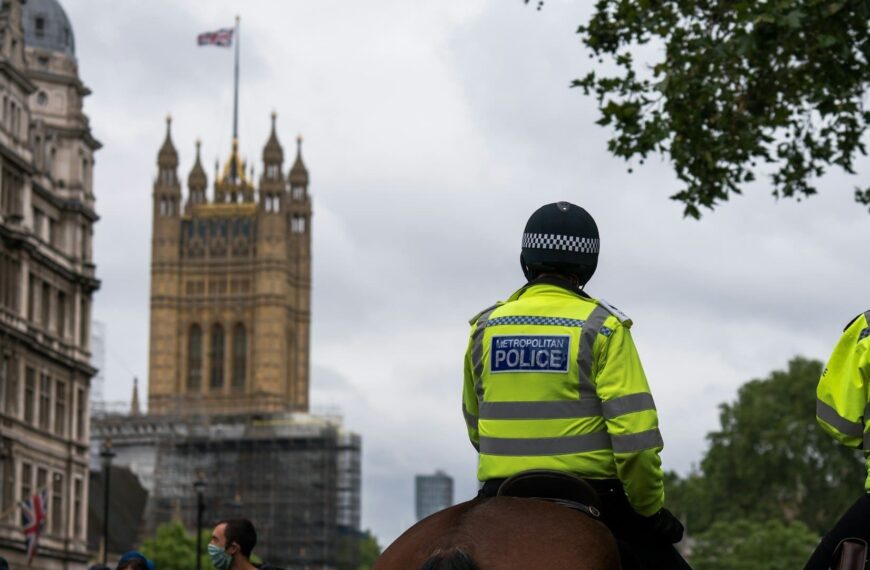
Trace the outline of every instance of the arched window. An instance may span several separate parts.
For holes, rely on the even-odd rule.
[[[211,357],[210,361],[211,373],[210,388],[215,389],[222,388],[224,384],[224,334],[223,327],[219,324],[214,324],[211,331]]]
[[[200,391],[202,376],[202,331],[199,325],[195,324],[190,327],[189,335],[188,354],[188,390],[194,392]]]
[[[246,372],[246,359],[247,346],[246,331],[243,324],[239,323],[235,325],[233,332],[233,365],[232,386],[234,390],[244,390]]]

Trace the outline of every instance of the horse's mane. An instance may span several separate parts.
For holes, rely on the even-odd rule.
[[[468,554],[459,548],[454,548],[447,551],[438,550],[431,555],[423,564],[419,570],[480,570]]]

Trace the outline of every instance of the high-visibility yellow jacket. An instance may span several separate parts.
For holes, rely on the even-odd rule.
[[[823,429],[845,445],[870,452],[870,324],[870,309],[854,319],[845,329],[828,362],[817,387],[817,420]],[[865,483],[865,489],[870,493],[870,474]],[[868,470],[870,470],[870,455],[868,455]]]
[[[664,498],[660,453],[663,447],[654,402],[629,330],[632,322],[614,307],[541,278],[514,293],[507,301],[489,308],[472,319],[471,337],[465,359],[463,410],[471,442],[479,452],[478,480],[504,478],[528,469],[550,469],[574,473],[589,479],[620,479],[631,504],[640,515],[651,516],[663,506]]]

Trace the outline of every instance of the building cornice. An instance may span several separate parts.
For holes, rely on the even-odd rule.
[[[50,123],[46,121],[46,132],[53,134],[57,134],[73,138],[80,138],[94,151],[99,150],[103,146],[101,142],[96,139],[92,134],[89,126],[78,127],[62,126]]]
[[[31,185],[34,191],[42,198],[54,206],[62,210],[80,213],[91,222],[93,223],[99,220],[98,214],[92,209],[77,200],[65,199],[57,196],[34,180],[32,180]]]
[[[89,378],[93,377],[97,373],[97,369],[85,361],[81,361],[49,346],[43,341],[37,338],[36,335],[30,332],[33,328],[30,324],[25,322],[24,330],[15,326],[8,326],[5,322],[5,315],[0,315],[0,334],[4,334],[15,337],[22,343],[28,346],[33,352],[44,355],[50,359],[60,363],[81,373]]]
[[[0,73],[6,72],[26,93],[28,95],[35,93],[38,88],[28,77],[12,65],[7,61],[0,61]]]
[[[85,96],[90,95],[92,92],[78,77],[70,75],[57,73],[33,68],[27,70],[27,76],[30,80],[51,82],[65,84],[74,87],[80,95]]]
[[[100,288],[100,281],[94,277],[83,272],[78,272],[59,263],[50,256],[41,251],[41,247],[36,238],[30,234],[19,231],[13,231],[11,227],[6,225],[0,225],[0,236],[1,236],[19,245],[30,254],[31,257],[63,277],[70,281],[84,285],[89,293],[90,293]]]
[[[27,174],[32,175],[35,171],[32,163],[24,159],[20,155],[4,145],[0,145],[0,153],[3,157],[7,158]]]

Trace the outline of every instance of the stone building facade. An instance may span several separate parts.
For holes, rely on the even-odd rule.
[[[284,154],[276,134],[274,113],[271,134],[265,146],[259,192],[255,193],[253,175],[240,156],[234,140],[231,153],[214,185],[211,200],[207,194],[208,180],[197,149],[196,161],[187,179],[188,193],[184,200],[178,175],[178,154],[172,141],[168,118],[166,136],[158,155],[158,168],[153,190],[153,215],[149,391],[148,406],[150,414],[223,414],[307,411],[308,397],[311,266],[311,203],[308,193],[309,176],[301,157],[301,138],[294,163],[286,176],[283,170]]]
[[[18,501],[46,487],[49,492],[47,520],[32,567],[44,569],[84,569],[87,563],[86,540],[89,423],[88,394],[90,379],[95,371],[89,363],[90,312],[93,292],[99,287],[92,256],[92,226],[98,220],[94,210],[93,177],[94,153],[101,145],[93,138],[82,104],[89,92],[78,76],[73,31],[66,14],[56,0],[4,0],[0,6],[0,246],[0,553],[14,569],[26,567],[26,557]]]

